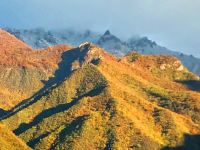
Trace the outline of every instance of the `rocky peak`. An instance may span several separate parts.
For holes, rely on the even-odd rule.
[[[80,44],[78,48],[81,49],[88,49],[92,44],[89,42],[83,42],[85,43]]]
[[[86,43],[81,44],[79,47],[81,51],[85,51],[87,57],[93,58],[97,58],[98,57],[99,59],[100,55],[104,54],[103,53],[103,50],[99,47],[96,45],[89,42],[84,42]]]
[[[98,41],[97,43],[103,47],[105,46],[102,46],[106,43],[112,44],[110,43],[111,41],[112,43],[113,44],[118,43],[122,43],[122,41],[117,37],[111,34],[109,30],[107,30],[101,37]]]
[[[84,42],[86,43],[82,43],[79,47],[73,50],[72,49],[73,56],[74,54],[74,59],[73,61],[71,70],[75,70],[87,64],[91,64],[90,63],[94,64],[98,64],[101,59],[102,61],[104,53],[102,49],[97,46],[96,45],[89,42]]]
[[[111,34],[109,30],[105,30],[107,31],[104,33],[104,36],[108,35],[112,35]]]

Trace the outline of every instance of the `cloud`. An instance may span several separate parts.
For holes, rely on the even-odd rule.
[[[0,7],[0,26],[3,27],[30,28],[38,27],[53,28],[67,28],[72,27],[79,30],[88,29],[96,30],[102,32],[107,29],[109,29],[114,33],[121,37],[126,38],[135,34],[146,35],[159,43],[172,49],[194,54],[200,56],[200,50],[198,41],[200,33],[200,22],[199,18],[200,10],[200,0],[122,0],[56,0],[1,0]]]

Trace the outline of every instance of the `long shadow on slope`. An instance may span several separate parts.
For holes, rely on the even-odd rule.
[[[177,82],[185,85],[190,89],[196,91],[200,91],[200,81],[196,80],[183,80],[181,81],[175,81]]]
[[[57,149],[55,148],[60,144],[64,143],[68,145],[69,146],[70,146],[69,143],[65,143],[65,138],[66,136],[70,136],[73,132],[78,132],[82,126],[84,122],[85,121],[87,116],[86,115],[84,116],[80,116],[78,117],[74,120],[68,125],[66,125],[64,129],[60,132],[56,140],[53,141],[55,141],[52,145],[50,149],[51,150]]]
[[[31,97],[25,100],[24,100],[6,113],[7,114],[0,115],[0,121],[5,119],[15,114],[25,108],[31,105],[41,98],[43,95],[47,94],[48,90],[53,87],[55,87],[62,83],[64,79],[66,79],[72,72],[71,68],[74,61],[77,60],[81,63],[84,61],[84,58],[87,53],[87,51],[88,47],[85,47],[85,48],[81,50],[78,48],[72,49],[67,51],[63,53],[61,57],[61,61],[58,65],[58,69],[57,69],[52,77],[47,81],[43,81],[44,85],[44,87],[37,92]]]
[[[78,117],[69,124],[65,125],[65,128],[60,132],[58,137],[53,144],[52,143],[51,149],[54,149],[58,143],[59,140],[59,142],[63,140],[66,135],[69,135],[74,131],[79,129],[83,123],[85,119],[86,115],[84,116],[80,116]],[[34,139],[30,140],[27,144],[29,146],[33,148],[33,150],[38,142],[39,144],[39,142],[50,134],[50,132],[47,132],[43,134]],[[53,132],[57,130],[57,129],[53,131]]]
[[[41,141],[41,139],[45,138],[46,137],[51,133],[48,132],[46,133],[45,133],[34,139],[28,142],[27,145],[33,148],[37,143]]]
[[[0,116],[4,116],[7,112],[6,110],[0,108]]]
[[[187,135],[189,134],[185,135],[184,144],[182,146],[174,147],[165,147],[160,150],[200,150],[200,135]]]
[[[73,99],[70,103],[64,104],[60,104],[55,107],[51,108],[45,110],[35,117],[31,123],[27,124],[24,123],[22,124],[15,130],[14,131],[15,134],[18,135],[24,132],[32,127],[36,125],[46,118],[47,118],[58,113],[68,110],[68,109],[77,104],[78,101],[84,97],[89,96],[91,97],[94,96],[98,95],[104,90],[105,86],[101,86],[99,87],[98,87],[92,90],[87,93],[82,95],[77,98]]]

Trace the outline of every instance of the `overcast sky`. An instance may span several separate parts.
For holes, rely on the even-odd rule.
[[[122,38],[126,38],[136,34],[149,37],[150,39],[154,40],[159,44],[174,50],[180,51],[200,57],[200,0],[0,0],[0,27],[30,28],[42,27],[50,29],[53,28],[73,28],[79,30],[89,29],[100,32],[103,32],[108,29],[114,34]]]

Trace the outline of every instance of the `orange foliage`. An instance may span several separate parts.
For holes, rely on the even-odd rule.
[[[1,50],[0,57],[1,57],[0,61],[0,65],[6,66],[31,67],[36,67],[45,69],[46,68],[51,67],[55,67],[58,62],[59,62],[61,54],[63,52],[72,48],[71,46],[63,45],[52,46],[44,49],[38,49],[36,50],[32,48],[4,30],[0,29],[0,52]]]

